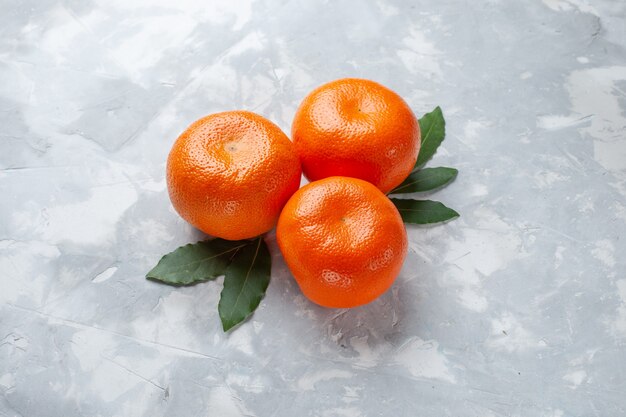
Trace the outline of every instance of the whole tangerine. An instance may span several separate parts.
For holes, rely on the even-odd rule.
[[[413,170],[420,148],[420,125],[408,104],[395,92],[382,85],[370,80],[351,78],[346,78],[327,83],[312,91],[300,104],[292,123],[292,138],[301,159],[303,172],[310,182],[331,176],[347,176],[363,179],[377,186],[382,192],[387,193],[400,184]]]
[[[238,240],[254,237],[268,231],[275,225],[281,210],[290,197],[299,187],[301,175],[299,159],[292,143],[277,125],[262,117],[249,111],[229,111],[206,116],[191,124],[176,140],[169,154],[166,171],[167,185],[172,204],[181,217],[197,228],[210,235],[230,240]]]
[[[370,183],[359,179],[346,177],[330,177],[306,185],[297,191],[286,204],[279,218],[276,232],[277,242],[287,265],[305,296],[321,306],[337,308],[351,308],[368,303],[384,293],[392,284],[399,273],[406,255],[408,246],[406,230],[400,215],[390,200],[378,189]]]

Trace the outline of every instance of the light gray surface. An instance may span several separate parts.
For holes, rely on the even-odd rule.
[[[0,416],[323,416],[617,416],[626,414],[626,13],[624,2],[579,0],[374,2],[236,1],[56,1],[0,2]],[[400,92],[419,115],[441,104],[448,122],[448,138],[429,166],[446,165],[461,169],[456,183],[433,196],[461,212],[461,219],[435,228],[409,227],[410,254],[392,290],[370,305],[349,311],[321,309],[303,299],[269,236],[275,266],[268,294],[251,320],[229,335],[222,334],[216,308],[222,280],[190,288],[171,288],[146,281],[143,276],[165,252],[203,237],[176,216],[167,198],[163,164],[173,140],[191,121],[211,112],[242,108],[266,115],[288,132],[298,102],[316,85],[345,76],[372,78]]]

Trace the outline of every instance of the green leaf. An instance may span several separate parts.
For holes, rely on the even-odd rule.
[[[147,273],[146,278],[167,284],[177,286],[190,285],[212,279],[224,274],[229,263],[233,256],[250,241],[229,241],[217,238],[183,246],[164,256],[152,270]]]
[[[264,240],[260,237],[252,240],[231,241],[220,239],[216,239],[185,245],[164,256],[154,268],[146,275],[147,279],[154,280],[167,284],[176,286],[193,284],[215,278],[221,275],[225,275],[223,287],[218,308],[224,331],[228,330],[244,320],[257,308],[264,295],[270,281],[271,265],[271,257]]]
[[[392,198],[391,200],[398,210],[404,222],[414,224],[428,224],[441,222],[459,217],[458,213],[439,202],[428,200],[396,199]]]
[[[407,177],[403,183],[390,192],[390,194],[398,194],[430,191],[442,187],[452,181],[458,175],[458,170],[453,168],[441,167],[436,168],[426,168],[412,173]]]
[[[419,121],[421,133],[421,146],[415,166],[414,170],[418,169],[426,163],[435,153],[445,136],[445,121],[441,109],[438,105],[433,111],[424,115]]]
[[[269,284],[271,268],[271,257],[267,246],[261,236],[243,248],[237,253],[226,270],[223,289],[218,308],[224,331],[227,331],[247,318],[258,306]]]

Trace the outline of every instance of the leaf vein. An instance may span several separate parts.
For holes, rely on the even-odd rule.
[[[414,180],[416,181],[406,183],[396,188],[395,191],[401,190],[408,187],[412,185],[418,184],[418,183],[426,181],[432,178],[437,176],[437,174],[432,174],[428,176],[422,176],[424,177]]]
[[[429,209],[397,209],[400,211],[421,212],[434,212],[437,210]]]
[[[243,290],[245,287],[251,271],[256,261],[261,245],[262,238],[260,236],[258,239],[258,244],[253,258],[243,283],[231,310],[229,317],[231,321],[239,301],[241,295],[244,291]]]
[[[221,253],[196,260],[188,263],[183,264],[179,264],[178,268],[186,267],[191,265],[218,257],[230,252],[234,250],[238,250],[246,245],[247,244],[242,244],[242,245],[235,247],[229,249]],[[175,273],[175,270],[174,272],[170,272],[171,275],[171,273]]]

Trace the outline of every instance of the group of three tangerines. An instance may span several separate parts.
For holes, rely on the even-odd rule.
[[[210,115],[193,123],[175,141],[167,160],[167,185],[172,204],[181,217],[206,234],[228,240],[248,239],[266,233],[276,226],[276,240],[287,265],[305,296],[317,304],[328,307],[347,308],[366,304],[386,292],[399,273],[407,253],[407,233],[401,216],[386,194],[403,182],[413,169],[420,149],[420,126],[412,110],[398,94],[375,82],[362,79],[341,79],[324,85],[311,92],[299,106],[292,124],[292,141],[271,121],[249,111],[229,111]],[[302,172],[310,182],[299,189]]]

